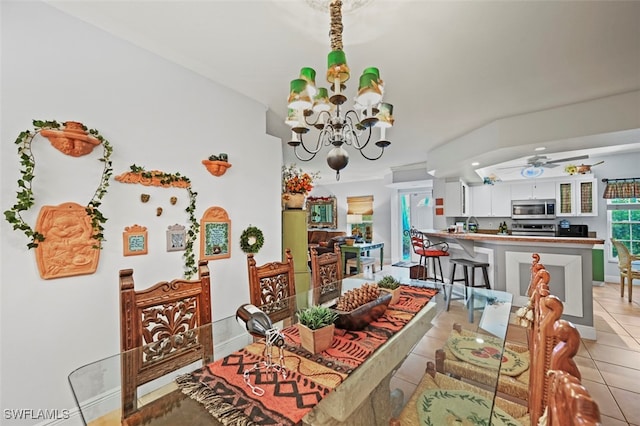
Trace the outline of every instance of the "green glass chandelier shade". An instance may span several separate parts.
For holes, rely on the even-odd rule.
[[[313,98],[313,111],[317,112],[326,111],[331,111],[332,105],[330,102],[327,88],[322,87],[318,89],[316,94]]]
[[[350,76],[350,71],[346,59],[346,54],[341,50],[333,50],[328,54],[328,58],[327,81],[333,85],[338,77],[342,84],[347,81]]]
[[[307,91],[307,82],[303,79],[293,79],[290,84],[290,94],[288,100],[288,108],[297,110],[300,109],[307,109],[311,108],[312,103],[309,95]]]
[[[381,103],[379,106],[379,111],[376,117],[378,118],[378,122],[376,123],[376,127],[392,127],[394,122],[393,111],[393,105],[389,103]]]
[[[380,85],[378,84],[379,78],[378,74],[364,72],[359,79],[359,88],[356,100],[361,106],[371,106],[379,103],[382,99],[382,94]]]
[[[315,96],[317,90],[315,84],[316,71],[312,68],[308,67],[305,67],[301,69],[299,78],[307,82],[307,86],[306,86],[308,94],[312,97]]]

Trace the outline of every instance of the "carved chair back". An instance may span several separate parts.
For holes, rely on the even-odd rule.
[[[285,249],[285,262],[274,261],[258,266],[252,253],[247,255],[250,297],[250,302],[265,312],[274,323],[285,319],[294,317],[296,309],[296,305],[293,297],[296,293],[293,258],[289,249]]]
[[[554,330],[559,340],[554,348],[551,356],[550,369],[547,373],[549,377],[548,386],[549,399],[547,409],[547,426],[595,426],[601,424],[600,414],[598,405],[591,397],[588,391],[581,385],[581,375],[574,359],[579,349],[580,337],[579,333],[573,324],[564,320],[557,320],[554,325]]]
[[[530,353],[530,379],[528,407],[533,424],[537,424],[539,418],[547,405],[548,397],[548,388],[549,378],[546,373],[550,368],[552,351],[560,339],[554,328],[556,322],[561,317],[563,310],[563,303],[559,298],[549,293],[548,274],[547,270],[541,270],[537,272],[541,276],[533,293],[534,315],[532,327]]]
[[[170,282],[160,282],[149,288],[137,292],[134,288],[133,269],[127,269],[119,271],[120,291],[120,319],[121,341],[122,416],[123,422],[137,411],[137,387],[141,385],[199,360],[205,364],[213,360],[213,343],[210,323],[212,319],[211,306],[209,269],[206,261],[199,261],[197,280],[174,279]]]
[[[319,254],[315,248],[310,249],[312,276],[312,286],[314,290],[314,303],[319,304],[324,303],[341,295],[341,281],[343,277],[343,269],[341,263],[341,253],[339,245],[334,245],[334,252]]]

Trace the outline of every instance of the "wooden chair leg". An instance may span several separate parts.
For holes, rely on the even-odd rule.
[[[624,292],[625,280],[625,276],[621,274],[620,277],[620,284],[621,296],[619,297],[624,297]]]
[[[631,304],[632,300],[632,294],[633,278],[631,268],[629,268],[628,277],[627,275],[628,289],[628,300]]]

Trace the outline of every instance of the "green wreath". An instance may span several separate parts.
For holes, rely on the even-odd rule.
[[[264,237],[262,231],[258,228],[251,225],[243,231],[240,237],[240,241],[241,249],[246,253],[257,253],[264,244]],[[250,244],[250,240],[252,241]]]

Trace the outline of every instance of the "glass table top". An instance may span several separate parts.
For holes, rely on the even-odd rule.
[[[80,367],[70,373],[69,380],[74,397],[86,424],[90,424],[98,419],[112,418],[117,422],[108,424],[119,424],[121,403],[121,361],[124,353],[109,354],[109,355]],[[466,311],[469,306],[473,306],[474,320],[463,324],[464,329],[490,336],[498,342],[503,350],[508,323],[512,296],[507,292],[475,288],[470,291],[466,300],[452,300],[450,311],[462,310]],[[188,332],[178,338],[192,338],[194,333],[206,333],[212,335],[214,344],[213,360],[218,360],[252,343],[254,339],[238,321],[235,316],[215,319],[213,323]],[[332,307],[339,295],[368,283],[378,282],[383,276],[379,273],[372,276],[356,276],[345,278],[340,282],[328,284],[319,289],[300,292],[288,302],[293,304],[296,311],[310,305],[321,303]],[[199,368],[202,364],[194,363],[182,369],[172,372],[161,378],[138,387],[138,398],[140,405],[152,399],[167,389],[173,389],[175,378]],[[438,292],[430,301],[428,307],[435,310],[434,321],[443,321],[450,313],[446,310],[445,295],[449,290]],[[401,271],[393,276],[403,284],[412,287],[423,287],[441,290],[450,285],[439,283],[411,279]],[[287,325],[297,323],[297,317],[286,320]],[[277,328],[281,328],[285,325],[281,322],[273,325]],[[148,346],[133,351],[149,351]]]

